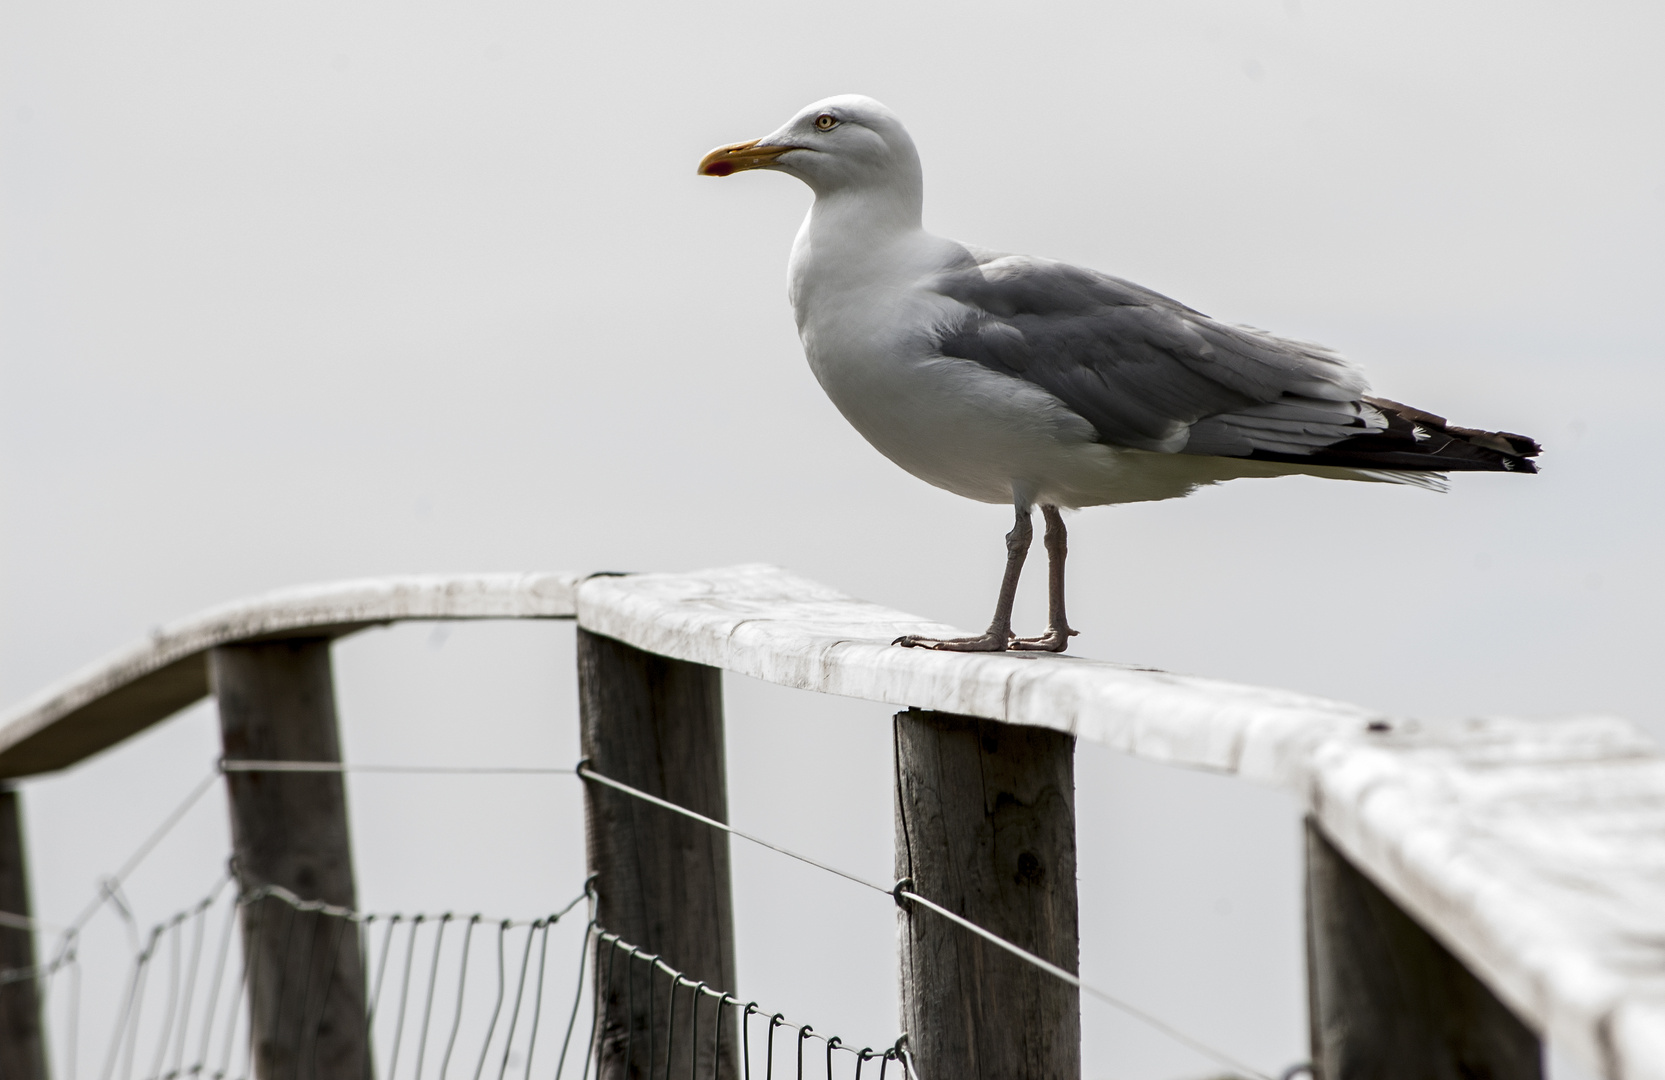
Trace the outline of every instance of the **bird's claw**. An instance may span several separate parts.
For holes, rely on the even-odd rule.
[[[1006,650],[1013,639],[1009,632],[1000,635],[990,631],[978,636],[946,639],[935,639],[917,635],[903,635],[893,641],[893,645],[911,648],[923,648],[941,651],[970,652],[1001,652]]]
[[[1009,648],[1015,651],[1038,651],[1062,653],[1066,650],[1070,636],[1078,636],[1079,632],[1066,627],[1059,628],[1050,627],[1041,636],[1033,638],[1017,638],[1010,643]]]

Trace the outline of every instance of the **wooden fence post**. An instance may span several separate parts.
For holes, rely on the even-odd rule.
[[[1073,788],[1073,738],[1055,731],[911,709],[895,715],[897,876],[914,880],[914,891],[1070,972],[1078,971],[1078,919]],[[917,909],[901,911],[901,1014],[911,1050],[924,1076],[976,1080],[1077,1080],[1080,1076],[1080,998],[1077,989],[933,914]]]
[[[0,1077],[4,1080],[48,1080],[43,1047],[38,979],[31,973],[0,985]],[[32,919],[19,793],[10,788],[0,788],[0,911]],[[0,925],[0,970],[25,971],[36,964],[35,934],[31,928]]]
[[[599,784],[586,784],[588,866],[596,876],[599,924],[715,990],[736,992],[728,835]],[[722,822],[727,816],[721,677],[717,669],[655,655],[579,628],[577,638],[583,753],[593,771]],[[667,977],[657,974],[650,982],[648,965],[606,948],[598,950],[595,986],[605,1009],[599,1077],[607,1080],[648,1078],[650,1055],[656,1075],[712,1077],[716,999],[702,999],[697,1044],[690,1034],[692,991],[676,992],[674,1025],[668,1018],[671,1002]],[[736,1035],[731,1008],[726,1016],[719,1076],[728,1080],[737,1076]],[[667,1048],[669,1027],[675,1026],[675,1045]],[[648,996],[654,994],[650,1026]]]
[[[344,919],[299,911],[277,899],[265,899],[242,908],[243,940],[249,959],[256,1073],[263,1080],[363,1080],[371,1074],[366,1040],[364,978],[356,925]],[[344,780],[340,773],[227,772],[233,843],[240,886],[278,885],[308,900],[356,908]],[[305,638],[218,647],[211,652],[210,669],[220,717],[225,758],[232,760],[296,760],[337,762],[341,760],[328,638]]]
[[[1543,1070],[1540,1040],[1476,976],[1347,860],[1308,817],[1306,824],[1308,989],[1313,1062],[1319,1080],[1542,1080]]]

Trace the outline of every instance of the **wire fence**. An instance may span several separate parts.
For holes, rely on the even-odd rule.
[[[453,913],[366,913],[303,898],[274,885],[234,891],[228,874],[202,900],[155,925],[139,938],[108,1031],[86,1031],[80,950],[73,945],[43,968],[0,972],[0,992],[34,978],[60,1022],[53,1043],[62,1080],[185,1080],[314,1080],[321,1076],[361,1075],[368,1080],[555,1080],[608,1076],[699,1080],[703,1077],[860,1079],[863,1075],[919,1080],[902,1040],[879,1049],[856,1048],[694,979],[595,923],[593,888],[548,915],[522,920]],[[261,935],[279,941],[280,972],[261,972]],[[586,917],[562,948],[552,933],[581,904]],[[591,970],[604,972],[606,993],[594,993]],[[343,1066],[341,1046],[354,1046],[358,1059]],[[256,1031],[250,1017],[266,1016],[266,1030]],[[343,985],[343,969],[357,976],[357,984]],[[363,1028],[342,1030],[343,1015]]]
[[[910,879],[886,886],[596,773],[583,761],[573,768],[344,765],[335,762],[222,761],[147,838],[67,928],[8,915],[35,930],[61,930],[52,960],[31,970],[0,971],[0,992],[35,979],[57,1016],[60,1080],[83,1080],[81,930],[94,913],[111,904],[126,923],[134,954],[111,1031],[84,1076],[92,1080],[312,1080],[321,1072],[387,1080],[446,1080],[454,1071],[468,1080],[498,1080],[535,1080],[534,1055],[556,1053],[552,1080],[563,1080],[571,1058],[581,1080],[608,1062],[608,1076],[661,1078],[733,1075],[774,1080],[778,1056],[787,1056],[780,1076],[862,1076],[864,1067],[919,1079],[903,1038],[880,1050],[854,1047],[695,980],[594,923],[592,889],[551,915],[520,921],[473,914],[363,914],[265,885],[230,890],[228,874],[200,901],[141,934],[120,890],[123,881],[220,776],[233,772],[573,775],[771,850],[955,924],[1231,1071],[1232,1076],[1271,1080],[1233,1056],[918,894]],[[588,896],[591,916],[575,943],[578,973],[559,1052],[539,1049],[550,994],[559,994],[549,965],[551,931]],[[250,1030],[250,1008],[268,999],[282,1003],[269,1033]],[[571,1044],[585,998],[591,1001],[590,1036],[576,1048]],[[602,994],[590,991],[582,974],[592,951],[597,968]],[[364,1057],[345,1070],[330,1056],[357,1045]],[[345,1037],[341,1017],[364,1026],[363,1039]],[[663,1012],[666,1036],[661,1046],[654,1017]],[[813,1068],[806,1054],[824,1056],[824,1071]],[[1302,1063],[1281,1074],[1288,1078],[1310,1068]]]
[[[920,1080],[903,1037],[879,1050],[845,1044],[839,1036],[818,1034],[810,1025],[789,1022],[782,1013],[769,1014],[754,1001],[746,1001],[689,977],[637,946],[598,928],[595,963],[606,991],[597,1000],[592,1049],[598,1061],[610,1062],[622,1076],[712,1078],[729,1076],[774,1078],[779,1057],[787,1058],[780,1076],[861,1079],[864,1067],[883,1080],[889,1070],[910,1080]],[[656,1014],[664,1019],[665,1041],[659,1045]],[[777,1053],[777,1033],[781,1033],[781,1051]],[[658,988],[663,973],[663,994]]]
[[[893,898],[898,905],[918,905],[936,916],[951,922],[1039,969],[1129,1016],[1231,1071],[1231,1075],[1261,1080],[1272,1078],[1199,1038],[1193,1036],[1117,996],[1084,982],[1079,976],[1003,938],[976,923],[918,894],[913,879],[902,879],[890,887],[833,866],[592,771],[583,760],[574,771],[582,779],[593,782],[752,843]],[[1296,1071],[1308,1066],[1300,1065],[1291,1067]],[[1286,1070],[1284,1077],[1295,1074]]]

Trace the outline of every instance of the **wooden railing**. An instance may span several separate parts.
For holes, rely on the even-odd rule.
[[[718,820],[726,820],[720,671],[897,706],[897,877],[924,896],[1069,972],[1077,968],[1072,739],[1087,739],[1149,760],[1234,774],[1294,791],[1307,804],[1307,962],[1314,1068],[1326,1080],[1373,1077],[1542,1076],[1543,1040],[1605,1078],[1665,1078],[1665,756],[1635,727],[1609,718],[1534,722],[1494,719],[1437,727],[1319,698],[1071,657],[938,653],[890,646],[903,633],[939,634],[950,629],[862,602],[768,566],[696,573],[592,576],[548,574],[397,578],[278,592],[188,619],[36,696],[0,720],[0,778],[13,780],[71,766],[214,692],[229,760],[339,760],[329,642],[367,626],[412,619],[577,618],[583,754],[593,772]],[[966,1076],[1079,1076],[1077,989],[919,909],[905,904],[901,995],[911,1051],[928,1080]],[[715,988],[735,985],[727,835],[591,782],[587,788],[588,841],[602,925]],[[249,879],[350,908],[355,890],[340,774],[228,772],[238,868]],[[45,1080],[37,1001],[28,992],[0,996],[0,1076]],[[330,1077],[363,1080],[362,977],[353,956],[332,971],[342,1045],[329,1048]],[[0,801],[0,907],[27,916],[27,876],[13,790]],[[284,1077],[281,991],[252,988],[263,1078]],[[316,963],[245,927],[246,949],[266,954],[271,969]],[[32,963],[31,935],[0,927],[0,967]],[[603,1076],[619,1072],[602,1038]]]

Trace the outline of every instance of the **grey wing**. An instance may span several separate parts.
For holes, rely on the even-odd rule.
[[[1368,387],[1358,367],[1322,348],[1219,322],[1166,297],[1117,278],[1052,260],[966,253],[966,260],[937,278],[936,290],[963,305],[963,315],[939,329],[938,350],[1044,387],[1090,422],[1105,443],[1155,451],[1232,456],[1300,455],[1389,426],[1381,411],[1362,399]]]

